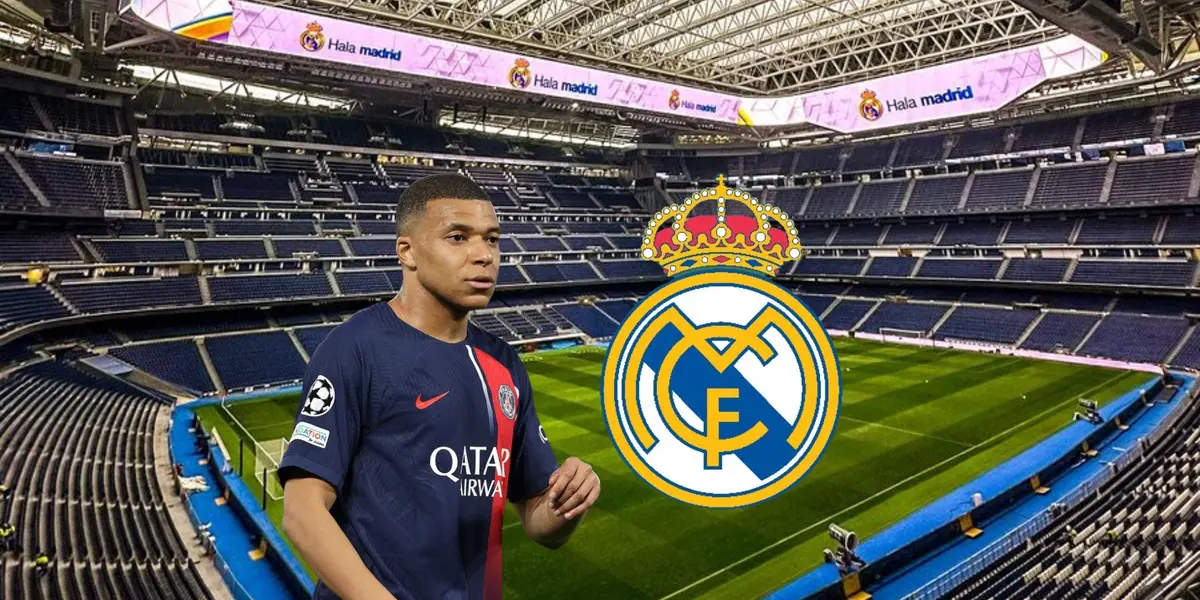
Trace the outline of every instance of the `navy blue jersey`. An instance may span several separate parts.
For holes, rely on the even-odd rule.
[[[528,376],[515,351],[507,343],[471,325],[462,343],[446,343],[421,332],[401,320],[385,302],[361,311],[333,330],[317,349],[308,366],[295,428],[281,464],[280,477],[283,482],[303,471],[325,480],[337,490],[337,500],[330,511],[369,569],[396,598],[404,600],[490,600],[501,598],[501,539],[505,500],[521,501],[542,493],[558,464],[536,414]],[[337,598],[328,588],[318,583],[315,598]]]

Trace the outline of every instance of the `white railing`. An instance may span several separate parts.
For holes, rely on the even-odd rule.
[[[948,593],[982,572],[1002,557],[1034,537],[1053,522],[1054,516],[1047,510],[1039,513],[990,545],[976,553],[904,598],[904,600],[935,600]],[[1069,509],[1080,503],[1114,477],[1116,473],[1143,454],[1142,446],[1138,445],[1123,454],[1098,475],[1084,482],[1066,494],[1058,503]]]

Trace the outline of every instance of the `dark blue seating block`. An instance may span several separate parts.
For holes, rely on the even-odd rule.
[[[662,268],[657,264],[649,261],[637,259],[638,260],[598,260],[594,262],[604,276],[609,279],[642,278],[665,278]]]
[[[559,263],[558,267],[567,281],[579,281],[596,280],[600,278],[588,262],[568,262],[566,263]]]
[[[614,300],[604,300],[596,303],[596,307],[600,309],[618,323],[622,322],[633,308],[635,303],[627,299],[618,299]]]
[[[1018,281],[1043,281],[1052,282],[1061,281],[1070,263],[1069,259],[1015,259],[1010,259],[1009,264],[1002,278],[1003,280]]]
[[[193,340],[187,339],[111,348],[110,354],[160,379],[182,386],[199,393],[206,393],[215,391],[213,383],[203,362],[199,349]]]
[[[340,271],[335,273],[335,278],[342,294],[346,295],[363,294],[376,294],[396,291],[392,287],[385,273],[377,270],[370,270],[366,271]]]
[[[518,243],[528,252],[566,251],[566,248],[559,237],[533,237],[525,236],[517,238]]]
[[[239,259],[267,259],[267,251],[262,239],[240,240],[210,239],[198,239],[193,241],[196,249],[197,257],[202,260]]]
[[[1072,350],[1079,344],[1101,316],[1095,314],[1048,312],[1022,344],[1021,347],[1029,350],[1052,351],[1059,349]]]
[[[209,337],[205,339],[205,344],[217,373],[227,389],[237,389],[261,384],[287,382],[302,379],[306,364],[287,333],[282,331]]]
[[[1182,287],[1190,285],[1197,263],[1178,261],[1080,260],[1071,278],[1071,282]]]
[[[0,288],[0,330],[5,330],[28,323],[69,316],[70,312],[43,286],[34,286],[20,285],[18,286]]]
[[[928,332],[946,312],[950,308],[945,305],[885,302],[879,308],[874,311],[860,329],[865,332],[878,333],[880,328],[903,329]]]
[[[529,282],[516,266],[512,265],[501,265],[497,282],[499,285],[514,284],[528,284]]]
[[[80,312],[95,313],[156,307],[198,305],[202,303],[198,281],[195,277],[185,277],[181,276],[156,279],[140,279],[103,281],[94,283],[63,283],[58,286],[59,290]]]
[[[610,337],[615,334],[618,328],[618,323],[596,307],[577,304],[562,304],[551,307],[571,322],[588,336],[595,338]]]
[[[963,279],[993,279],[1002,261],[996,260],[950,259],[933,259],[925,258],[916,276],[921,277]]]
[[[189,261],[183,240],[107,240],[95,239],[91,242],[97,249],[105,262],[114,263],[170,261]]]
[[[293,331],[303,347],[310,357],[316,352],[319,346],[329,333],[335,329],[337,325],[320,325],[322,326],[297,328]]]
[[[300,219],[292,220],[273,219],[269,220],[255,219],[226,219],[212,222],[215,235],[259,236],[266,235],[276,236],[291,235],[315,235],[315,225],[313,221]]]
[[[796,296],[803,302],[816,317],[820,317],[837,298],[833,296],[814,295],[808,294],[803,295],[797,294]]]
[[[57,262],[82,262],[81,257],[72,244],[68,234],[56,231],[1,230],[0,235],[0,264],[11,264]],[[4,191],[0,187],[0,195]]]
[[[875,257],[868,268],[866,275],[871,276],[906,277],[910,276],[918,259],[911,257]]]
[[[396,256],[396,242],[395,238],[355,238],[348,240],[352,250],[356,256]]]
[[[334,239],[312,237],[303,239],[273,239],[277,256],[282,258],[291,256],[296,253],[304,253],[313,252],[322,257],[337,257],[344,256],[344,251],[339,241]]]
[[[523,265],[524,270],[534,283],[562,282],[566,280],[564,276],[554,263],[528,263]]]
[[[1158,363],[1165,359],[1166,355],[1175,345],[1188,326],[1185,319],[1174,317],[1141,316],[1118,313],[1108,315],[1080,350],[1083,355],[1099,356],[1135,362]]]
[[[877,301],[849,300],[840,300],[822,320],[825,327],[829,329],[848,330],[858,322]]]
[[[1075,225],[1075,219],[1040,219],[1028,221],[1012,221],[1004,240],[1006,244],[1066,243]]]
[[[1029,310],[958,306],[940,327],[935,336],[939,339],[961,339],[982,341],[1008,345],[1015,343],[1038,315],[1039,311]]]
[[[1200,369],[1200,334],[1197,330],[1193,330],[1190,336],[1172,362],[1175,365],[1196,369]]]
[[[208,281],[213,302],[231,302],[260,299],[286,299],[302,297],[322,297],[332,295],[332,291],[324,273],[312,273],[308,274],[279,274],[209,277]]]
[[[850,259],[815,257],[806,257],[799,261],[793,273],[795,275],[837,275],[850,276],[857,275],[862,269],[865,259]]]

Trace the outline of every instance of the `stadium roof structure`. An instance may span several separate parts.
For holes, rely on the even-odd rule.
[[[463,41],[491,45],[595,67],[743,95],[775,95],[792,94],[1030,44],[1063,34],[1059,28],[1006,0],[305,0],[305,8]],[[294,6],[293,0],[266,0],[270,3]]]
[[[742,97],[776,97],[801,94],[1046,42],[1072,33],[1118,58],[1088,73],[1043,85],[1007,115],[1068,109],[1086,102],[1130,101],[1146,95],[1145,84],[1171,77],[1174,93],[1192,84],[1179,79],[1200,64],[1199,0],[721,0],[254,0],[254,2],[452,41]],[[265,84],[297,92],[411,107],[427,103],[462,103],[464,119],[519,121],[522,128],[538,118],[571,122],[559,129],[590,129],[599,137],[631,126],[664,131],[719,132],[748,139],[787,132],[747,131],[736,126],[616,110],[552,98],[533,99],[525,92],[444,81],[433,81],[288,57],[279,59],[260,52],[183,38],[147,28],[111,13],[88,47],[129,63],[211,75],[237,82]],[[55,4],[87,5],[98,0],[21,0],[45,15]],[[789,128],[791,133],[813,130],[805,126]],[[470,107],[490,109],[472,116]],[[80,21],[88,11],[73,11]],[[591,129],[588,121],[606,126]]]

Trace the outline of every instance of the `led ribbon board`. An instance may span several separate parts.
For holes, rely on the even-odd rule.
[[[561,98],[654,112],[684,118],[737,123],[740,99],[736,97],[485,48],[271,6],[227,0],[133,0],[131,10],[149,24],[191,38],[298,57],[311,58],[445,80],[534,93]]]
[[[761,126],[811,123],[837,132],[852,133],[993,112],[1016,100],[1042,82],[1083,72],[1102,64],[1107,56],[1100,50],[1073,35],[1037,45],[978,57],[803,95],[780,98],[743,99],[742,108],[750,124]]]
[[[1046,80],[1073,75],[1098,66],[1107,58],[1102,51],[1071,35],[1034,46],[1007,51],[808,94],[776,98],[743,98],[623,75],[276,7],[232,0],[131,0],[127,9],[147,24],[190,38],[280,54],[372,68],[385,71],[526,92],[684,118],[762,126],[813,124],[845,134],[990,112],[1007,105]]]

